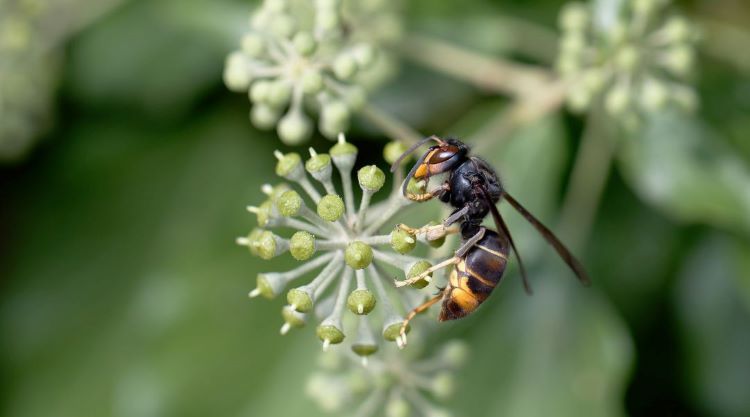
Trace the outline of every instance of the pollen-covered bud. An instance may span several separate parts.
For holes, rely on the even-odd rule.
[[[615,85],[607,94],[605,100],[605,105],[608,112],[613,115],[620,115],[626,112],[630,103],[631,98],[631,94],[627,86],[621,85]]]
[[[374,165],[370,165],[360,169],[358,172],[358,180],[361,188],[365,191],[371,192],[373,193],[379,191],[383,186],[385,182],[385,174],[381,169]]]
[[[254,256],[258,256],[256,246],[252,243],[258,240],[261,235],[265,230],[259,228],[255,228],[245,237],[237,238],[237,243],[243,246],[247,246],[250,253]]]
[[[333,146],[331,148],[329,152],[335,165],[341,170],[348,173],[353,168],[358,152],[357,148],[353,145],[345,140],[344,134],[339,134],[337,143]]]
[[[287,217],[291,217],[296,216],[299,212],[304,203],[300,195],[296,191],[292,190],[289,190],[282,193],[276,201],[276,206],[282,216]]]
[[[424,260],[420,260],[412,264],[408,269],[406,274],[406,278],[409,279],[421,274],[430,268],[432,264]],[[431,272],[428,276],[410,285],[413,287],[420,289],[426,287],[429,283],[432,274]]]
[[[337,221],[343,215],[345,207],[344,208],[344,203],[340,196],[333,194],[329,194],[322,197],[317,206],[317,212],[320,217],[325,220],[331,222]]]
[[[306,231],[297,231],[291,236],[289,243],[289,250],[291,255],[296,259],[300,261],[304,261],[310,259],[315,252],[315,236]]]
[[[397,226],[391,233],[390,238],[391,247],[397,252],[401,254],[405,254],[411,251],[416,247],[417,243],[416,235],[405,230]]]
[[[385,340],[390,341],[397,341],[401,336],[400,332],[404,321],[404,319],[399,317],[394,316],[389,318],[385,320],[383,328],[382,334]],[[409,333],[411,327],[408,323],[405,330],[406,333]]]
[[[266,103],[273,107],[280,108],[286,106],[291,98],[293,88],[291,84],[285,81],[280,80],[271,83],[269,87],[268,94],[266,98]]]
[[[259,273],[256,278],[256,288],[249,294],[252,297],[259,295],[263,296],[264,298],[271,299],[275,297],[283,289],[284,281],[278,278],[278,274],[272,274]]]
[[[268,98],[272,86],[271,82],[264,80],[261,80],[254,82],[249,90],[248,96],[250,100],[254,103],[259,104],[265,104]],[[274,109],[277,112],[278,114],[278,110]]]
[[[352,268],[356,270],[363,269],[371,264],[373,257],[373,249],[367,244],[360,241],[355,241],[348,244],[345,251],[345,262]]]
[[[287,293],[287,301],[296,311],[305,313],[312,310],[314,303],[314,291],[307,285],[291,289]]]
[[[300,328],[305,326],[306,322],[306,318],[304,314],[294,310],[288,306],[284,306],[281,313],[285,323],[282,327],[280,331],[282,335],[287,333],[290,328]]]
[[[309,139],[312,132],[312,124],[310,120],[302,111],[296,110],[292,110],[279,121],[277,133],[282,142],[288,145],[297,145]]]
[[[338,344],[344,341],[345,335],[342,329],[342,326],[340,322],[336,322],[332,320],[325,320],[316,328],[316,335],[324,344],[324,349],[327,349],[327,346],[331,344]]]
[[[260,258],[268,260],[282,253],[285,249],[281,240],[276,237],[271,231],[263,231],[256,240],[250,243],[255,246],[255,251]]]
[[[347,306],[350,311],[358,315],[365,315],[370,313],[376,306],[376,298],[374,294],[367,289],[356,289],[350,293],[347,299]]]
[[[393,164],[407,149],[406,145],[400,141],[391,141],[384,147],[383,156],[388,164]]]
[[[277,175],[292,180],[298,180],[304,178],[305,172],[302,164],[302,160],[299,154],[291,152],[292,153],[283,154],[279,151],[275,151],[274,154],[278,160],[275,171]]]
[[[378,346],[372,331],[370,328],[368,320],[364,319],[360,319],[359,322],[357,338],[352,344],[351,348],[354,353],[363,358],[363,364],[367,365],[366,358],[372,355],[377,352]]]
[[[317,180],[322,182],[330,180],[332,172],[331,156],[325,153],[321,154],[316,153],[311,147],[310,149],[311,158],[306,161],[305,166],[306,170]]]

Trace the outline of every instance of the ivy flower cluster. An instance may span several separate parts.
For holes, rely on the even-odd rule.
[[[694,69],[696,51],[697,31],[685,18],[678,16],[665,16],[669,0],[635,0],[622,2],[619,15],[610,16],[583,3],[572,3],[565,6],[561,12],[559,22],[562,32],[558,62],[558,69],[570,84],[568,103],[571,110],[583,112],[601,103],[609,115],[626,120],[635,120],[644,113],[660,109],[671,103],[690,111],[697,106],[697,96],[694,88],[686,83]]]
[[[342,134],[328,153],[318,153],[310,148],[310,157],[305,163],[299,154],[275,152],[277,159],[276,174],[299,187],[299,192],[286,183],[262,188],[269,198],[260,205],[247,208],[257,216],[258,227],[245,236],[237,239],[238,244],[248,247],[251,253],[264,259],[269,259],[288,253],[301,264],[290,271],[259,273],[256,286],[248,295],[272,298],[286,290],[287,305],[283,307],[281,333],[303,326],[314,317],[319,321],[315,332],[326,350],[330,345],[342,343],[349,333],[354,333],[351,349],[357,355],[367,357],[376,352],[382,340],[404,345],[406,335],[400,333],[406,312],[422,302],[428,294],[419,290],[428,284],[430,277],[415,283],[411,288],[393,289],[393,276],[400,275],[413,278],[433,265],[427,260],[408,255],[421,242],[434,246],[442,245],[446,236],[430,236],[428,241],[412,229],[394,226],[393,220],[410,202],[400,194],[400,186],[404,172],[396,172],[390,196],[376,204],[372,203],[373,196],[384,187],[386,176],[376,165],[362,167],[356,173],[356,180],[361,190],[361,198],[356,205],[352,177],[358,151]],[[387,161],[393,162],[404,150],[403,145],[395,142],[386,146],[384,153]],[[334,167],[340,174],[342,193],[337,191],[332,178]],[[290,237],[283,237],[272,231],[279,228],[296,230]],[[421,192],[420,184],[410,181],[410,191]],[[386,233],[379,232],[386,224],[393,229]],[[314,278],[300,284],[306,275]]]
[[[390,0],[265,0],[260,8],[253,13],[250,20],[250,31],[241,39],[241,48],[227,56],[224,72],[224,82],[231,91],[247,93],[252,104],[250,117],[253,124],[260,129],[276,128],[279,138],[287,144],[299,144],[309,139],[313,131],[313,121],[307,109],[317,114],[319,131],[327,137],[332,138],[348,129],[351,115],[366,103],[366,91],[382,82],[389,72],[385,59],[384,46],[400,31],[399,15]]]
[[[451,398],[455,390],[456,372],[469,357],[469,347],[465,342],[454,340],[445,343],[431,356],[423,357],[418,350],[411,350],[407,355],[392,348],[386,350],[381,357],[373,358],[367,367],[358,366],[355,355],[336,352],[323,353],[319,362],[319,370],[312,374],[307,383],[307,394],[323,409],[328,412],[337,412],[357,407],[353,415],[360,417],[369,417],[375,415],[384,415],[388,417],[406,417],[416,415],[430,417],[450,417],[450,412],[436,404]]]

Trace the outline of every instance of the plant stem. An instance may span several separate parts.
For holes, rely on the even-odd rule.
[[[411,33],[400,46],[403,56],[437,71],[473,84],[483,89],[513,96],[522,96],[538,89],[539,85],[547,82],[551,77],[551,73],[540,67],[514,62],[497,57],[490,57],[438,39]]]
[[[582,139],[574,165],[569,185],[564,200],[559,221],[560,234],[566,237],[566,242],[573,251],[580,250],[587,241],[609,174],[616,146],[612,139],[606,134],[604,127],[606,120],[602,114],[594,110],[589,115]]]
[[[413,144],[419,141],[423,138],[421,134],[402,121],[394,117],[371,104],[365,104],[359,113],[371,123],[381,130],[387,136],[393,140],[402,142],[408,146]]]

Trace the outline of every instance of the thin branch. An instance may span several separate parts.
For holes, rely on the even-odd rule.
[[[549,71],[541,67],[513,62],[499,57],[489,57],[477,52],[431,37],[411,33],[400,45],[401,51],[404,57],[413,60],[434,70],[471,83],[483,89],[513,96],[524,96],[530,91],[536,91],[540,85],[547,83],[552,76]]]
[[[400,141],[409,146],[423,139],[422,135],[407,124],[391,115],[383,111],[379,108],[371,104],[366,104],[358,113],[378,128],[387,136],[391,139],[396,141]]]

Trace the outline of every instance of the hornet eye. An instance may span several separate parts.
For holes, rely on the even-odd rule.
[[[430,156],[429,160],[426,162],[429,164],[436,164],[441,163],[447,160],[456,155],[459,151],[458,147],[450,145],[448,146],[442,147]]]

